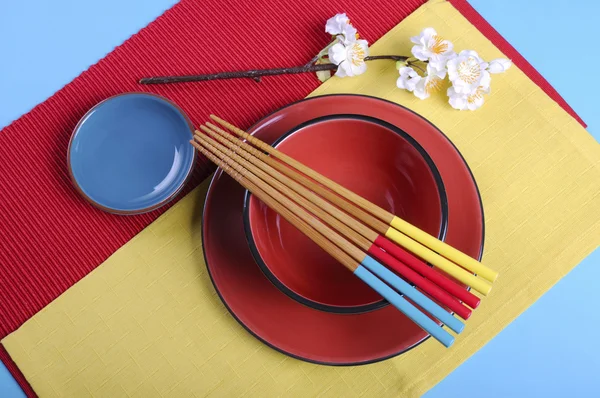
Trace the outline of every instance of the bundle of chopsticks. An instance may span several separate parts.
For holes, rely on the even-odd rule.
[[[488,294],[498,274],[478,261],[352,192],[217,116],[211,115],[211,119],[222,127],[209,122],[199,128],[206,134],[197,130],[191,143],[199,151],[259,199],[306,235],[344,266],[446,347],[453,345],[454,337],[442,325],[457,333],[463,332],[464,323],[451,313],[467,321],[481,299],[460,285],[456,280],[484,295]],[[441,270],[455,279],[448,278]]]

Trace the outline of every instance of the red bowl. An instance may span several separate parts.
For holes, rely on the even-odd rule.
[[[427,153],[413,138],[393,125],[371,117],[352,115],[334,115],[314,119],[300,125],[288,132],[273,144],[278,149],[343,186],[433,235],[444,238],[447,222],[447,201],[442,179],[435,165]],[[245,199],[245,230],[247,239],[256,262],[268,278],[287,295],[312,308],[337,313],[359,313],[374,310],[387,305],[386,301],[291,224],[253,195],[247,193]]]
[[[199,203],[197,215],[202,214],[202,244],[207,270],[216,292],[234,319],[251,334],[267,345],[287,355],[312,362],[333,365],[355,365],[376,362],[410,350],[427,340],[429,335],[391,305],[370,312],[342,315],[313,309],[292,299],[271,283],[254,261],[245,237],[243,221],[243,206],[245,189],[221,170],[217,170],[211,182],[203,208]],[[446,191],[448,202],[448,224],[445,242],[475,258],[481,259],[484,237],[484,219],[481,201],[475,180],[460,153],[443,133],[424,118],[397,104],[371,97],[344,94],[309,98],[287,106],[267,116],[247,131],[270,144],[298,125],[318,117],[339,114],[352,114],[376,117],[401,129],[417,140],[429,154],[439,169]],[[439,344],[433,340],[424,344]],[[237,327],[232,321],[231,328]]]

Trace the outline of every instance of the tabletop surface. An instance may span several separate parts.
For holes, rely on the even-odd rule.
[[[578,397],[597,396],[597,372],[600,367],[600,349],[595,331],[600,325],[595,306],[599,302],[593,285],[600,277],[600,250],[596,250],[497,336],[426,394],[426,398],[484,395],[489,398],[544,396],[549,397],[574,396]],[[6,1],[0,7],[0,129],[47,98],[175,3],[175,0],[111,0],[97,1],[55,0]],[[600,114],[597,109],[600,80],[593,75],[600,60],[600,52],[594,46],[600,33],[596,18],[600,4],[593,0],[568,1],[548,0],[469,0],[472,5],[552,84],[588,125],[588,131],[600,141]],[[5,368],[0,363],[0,396],[7,398],[24,396]]]

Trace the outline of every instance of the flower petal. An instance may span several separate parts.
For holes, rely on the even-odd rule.
[[[345,46],[341,43],[337,43],[331,47],[328,52],[328,56],[331,61],[335,64],[338,65],[347,58],[347,47]]]
[[[397,87],[410,91],[414,90],[416,85],[422,78],[416,72],[413,68],[409,67],[402,67],[399,71],[400,76],[397,80]]]
[[[404,80],[402,76],[398,77],[396,84],[398,88],[403,89],[407,89],[406,85],[405,84],[405,78]]]
[[[456,93],[453,87],[449,87],[447,91],[447,94],[449,98],[449,103],[453,108],[458,110],[462,110],[466,109],[467,103],[467,96]]]
[[[453,82],[453,86],[457,94],[461,94],[468,95],[472,93],[475,90],[471,85],[467,84],[462,81],[457,79]]]
[[[340,64],[337,69],[335,75],[342,78],[348,76],[347,70],[346,66],[347,67],[348,62],[346,61]]]
[[[368,52],[369,50],[368,45],[368,41],[366,40],[360,39],[362,40],[357,40],[356,43],[361,46],[362,50],[365,52],[365,56],[368,56]]]
[[[347,24],[342,27],[342,33],[344,36],[344,45],[348,45],[356,41],[357,40],[356,35],[357,37],[357,29],[355,28],[351,25]]]
[[[509,69],[512,64],[512,63],[509,59],[500,58],[490,61],[489,65],[488,70],[491,73],[500,73],[504,72]]]
[[[481,87],[488,90],[491,84],[491,77],[490,73],[486,70],[484,70],[483,72],[482,70],[482,75],[478,88]]]
[[[349,24],[349,19],[345,13],[340,13],[342,14],[337,14],[333,17],[329,19],[326,23],[325,31],[330,34],[335,36],[342,33],[342,26]]]
[[[359,75],[364,73],[367,69],[367,64],[364,62],[363,62],[358,65],[350,64],[352,71],[354,75]]]
[[[422,100],[423,100],[429,97],[430,95],[426,89],[426,79],[421,79],[417,83],[413,92],[416,97]]]
[[[482,60],[479,56],[477,52],[473,50],[464,50],[459,53],[459,56],[470,57],[475,57],[478,62],[482,62]]]
[[[456,80],[458,77],[458,73],[457,69],[458,63],[458,58],[455,57],[447,61],[446,66],[448,73],[449,80],[452,81]]]
[[[427,66],[427,75],[431,76],[435,76],[441,79],[445,78],[446,74],[446,70],[444,66],[440,67],[440,65],[436,63],[430,62],[429,62]]]
[[[428,52],[424,46],[418,45],[416,45],[412,47],[411,52],[415,58],[420,59],[418,60],[424,61],[428,60],[429,56]]]
[[[437,35],[437,33],[435,29],[431,27],[428,27],[422,30],[421,35],[422,36],[429,38],[433,36]]]

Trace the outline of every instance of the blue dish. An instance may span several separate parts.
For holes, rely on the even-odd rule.
[[[195,160],[195,150],[189,142],[193,137],[194,128],[191,122],[181,109],[170,101],[157,95],[142,93],[129,93],[111,97],[92,108],[79,122],[72,135],[68,151],[69,172],[76,188],[87,200],[100,209],[116,214],[138,214],[153,210],[167,203],[180,192],[192,171]]]

